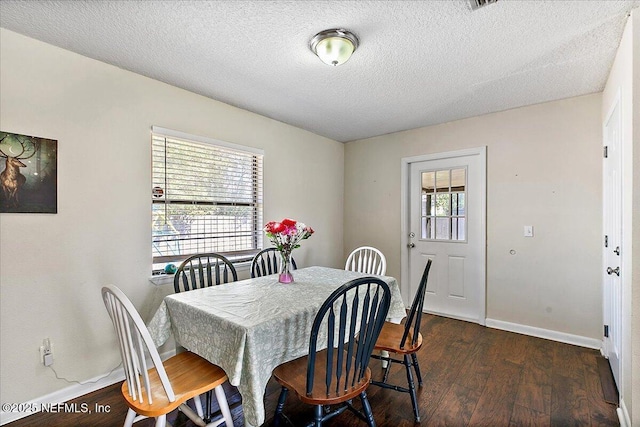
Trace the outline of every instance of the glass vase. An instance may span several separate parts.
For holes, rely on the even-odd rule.
[[[292,283],[294,281],[293,277],[291,273],[291,256],[289,253],[285,253],[281,252],[281,267],[279,277],[279,282],[286,284]]]

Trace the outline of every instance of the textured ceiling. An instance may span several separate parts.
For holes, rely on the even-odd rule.
[[[6,1],[0,1],[0,26],[63,48],[343,142],[470,117],[511,108],[602,91],[630,10],[640,5],[640,1],[559,1],[502,0],[472,12],[468,1]],[[343,27],[357,34],[361,45],[348,62],[338,67],[325,66],[308,48],[309,39],[320,30]]]

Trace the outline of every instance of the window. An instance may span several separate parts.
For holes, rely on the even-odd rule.
[[[466,168],[450,169],[422,172],[421,216],[422,222],[422,239],[462,241],[466,241],[466,208],[465,204],[466,186]]]
[[[255,149],[154,127],[152,131],[152,243],[154,270],[169,262],[179,262],[192,254],[208,252],[220,252],[234,262],[248,260],[262,247],[262,194],[263,180],[262,173],[263,151]]]

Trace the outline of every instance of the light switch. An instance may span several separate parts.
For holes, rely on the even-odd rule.
[[[529,225],[525,225],[524,228],[524,236],[527,237],[533,237],[533,226]]]

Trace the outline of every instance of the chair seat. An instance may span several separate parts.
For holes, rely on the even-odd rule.
[[[364,375],[360,382],[346,388],[342,385],[336,393],[336,387],[335,370],[332,376],[332,382],[329,388],[330,392],[327,396],[326,389],[325,379],[327,360],[327,351],[326,349],[316,353],[315,370],[316,379],[311,396],[306,396],[306,380],[308,357],[304,356],[278,366],[272,373],[276,381],[288,389],[294,391],[302,402],[313,405],[328,405],[340,403],[356,397],[366,389],[369,384],[371,377],[371,370],[367,367]],[[347,359],[345,350],[345,355],[343,365],[345,365]],[[340,381],[344,384],[344,378]]]
[[[415,345],[411,345],[413,338],[413,329],[410,329],[406,341],[405,347],[403,349],[399,346],[405,331],[405,325],[389,322],[385,322],[378,338],[375,344],[375,350],[384,350],[399,354],[409,354],[417,352],[422,347],[422,336],[419,332],[417,338]]]
[[[222,384],[227,380],[227,376],[223,369],[216,365],[191,352],[185,351],[174,356],[163,362],[167,374],[171,382],[176,399],[173,403],[169,401],[160,379],[155,368],[148,369],[153,403],[146,402],[146,390],[141,390],[145,401],[141,403],[132,399],[129,393],[128,384],[125,380],[122,386],[122,393],[128,406],[139,414],[151,417],[156,417],[170,412],[178,407],[187,400],[210,390]]]

